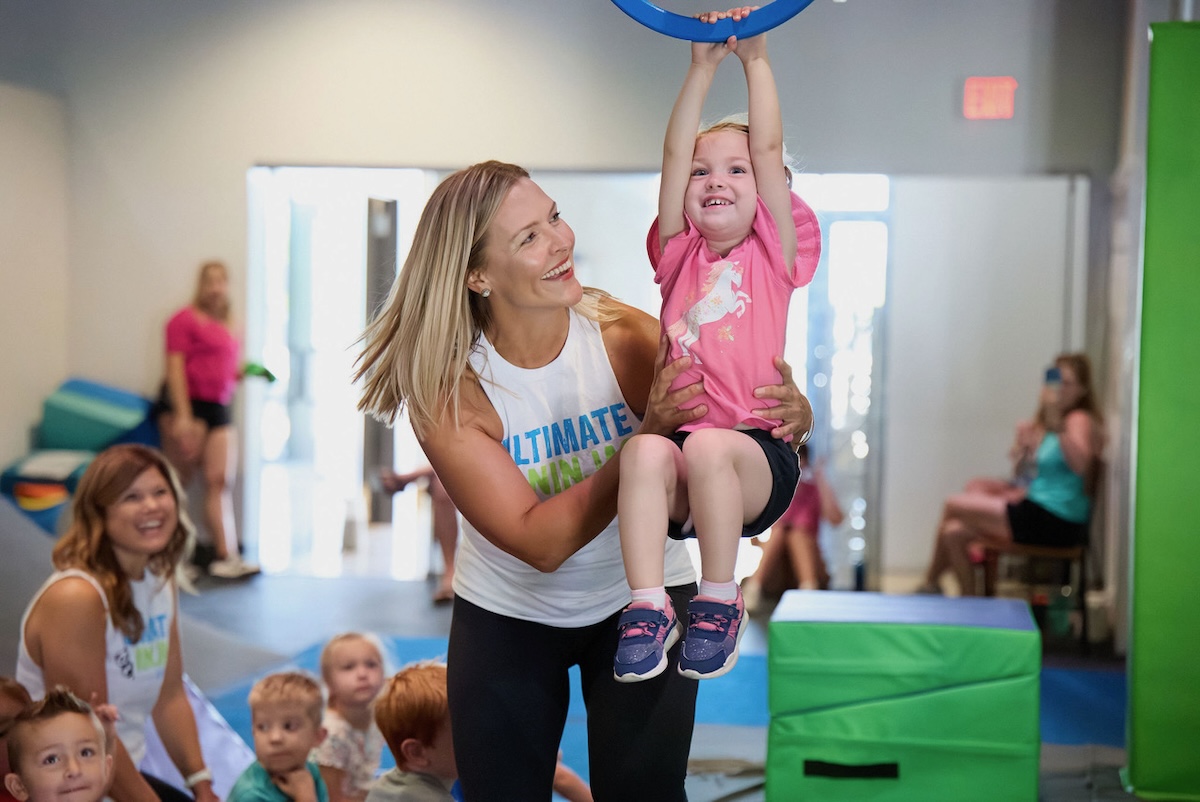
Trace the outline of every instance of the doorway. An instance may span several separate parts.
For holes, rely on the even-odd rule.
[[[424,579],[430,568],[429,509],[419,493],[399,493],[392,497],[391,522],[368,527],[369,520],[389,517],[369,508],[369,472],[384,464],[404,472],[425,463],[406,420],[399,419],[383,447],[369,439],[372,428],[357,410],[357,390],[350,382],[359,334],[407,253],[421,209],[444,172],[421,169],[259,167],[249,172],[250,244],[246,348],[280,377],[275,384],[247,386],[244,392],[245,437],[243,479],[243,529],[266,572],[330,576],[364,572],[401,579]],[[853,587],[855,567],[864,552],[878,552],[879,449],[874,448],[881,425],[879,356],[888,253],[889,182],[885,176],[800,174],[795,188],[819,214],[825,239],[821,265],[811,286],[793,295],[786,358],[813,404],[818,422],[812,443],[813,459],[822,461],[847,512],[847,524],[821,533],[835,587]],[[576,268],[583,284],[600,287],[655,316],[661,300],[645,255],[644,237],[657,205],[658,173],[542,172],[531,175],[555,200],[576,233]],[[746,543],[737,570],[739,579],[754,570],[760,551]]]

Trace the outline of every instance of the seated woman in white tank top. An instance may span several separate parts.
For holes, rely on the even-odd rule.
[[[151,716],[169,753],[198,802],[216,802],[210,775],[204,766],[194,717],[185,692],[177,622],[176,571],[191,541],[191,526],[179,517],[179,483],[161,453],[139,445],[118,445],[99,454],[86,471],[75,498],[72,523],[55,546],[52,557],[56,570],[32,599],[22,619],[16,678],[37,698],[56,686],[65,686],[82,699],[113,704],[119,712],[111,799],[123,802],[162,799],[189,799],[183,791],[138,771],[146,750],[144,724]]]

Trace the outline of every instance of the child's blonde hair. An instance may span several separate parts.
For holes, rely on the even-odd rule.
[[[288,671],[267,675],[256,682],[249,693],[248,702],[251,710],[266,704],[293,703],[302,705],[306,714],[317,727],[321,726],[323,715],[324,702],[321,685],[312,675],[301,671]]]
[[[69,714],[86,716],[90,720],[97,733],[98,741],[105,755],[110,751],[105,730],[99,718],[89,704],[76,696],[63,686],[58,686],[42,699],[25,708],[15,719],[7,734],[7,752],[10,770],[19,775],[21,771],[21,757],[22,743],[33,726]]]
[[[319,660],[319,668],[322,680],[328,689],[330,685],[330,678],[332,671],[333,652],[336,646],[353,641],[362,641],[370,645],[375,651],[381,665],[386,665],[383,645],[379,638],[372,633],[350,631],[336,635],[327,642],[323,648]]]
[[[401,770],[407,769],[402,748],[403,741],[412,738],[425,745],[431,744],[446,721],[449,709],[446,665],[440,661],[430,660],[411,664],[397,672],[385,685],[375,704],[375,721]]]

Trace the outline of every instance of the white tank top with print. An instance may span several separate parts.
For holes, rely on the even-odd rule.
[[[530,370],[507,363],[483,337],[470,361],[504,426],[504,445],[540,499],[545,500],[591,475],[616,453],[622,442],[635,432],[640,423],[623,396],[608,359],[599,325],[571,310],[569,334],[560,355],[547,366]],[[616,520],[551,574],[539,571],[487,541],[465,518],[455,565],[454,590],[461,598],[497,614],[559,627],[580,627],[600,622],[630,602],[630,591],[624,572]],[[666,586],[694,582],[694,569],[683,542],[668,541],[666,553]]]
[[[158,699],[165,673],[175,609],[175,588],[173,583],[147,571],[142,580],[130,582],[134,605],[142,615],[145,626],[141,638],[136,644],[130,643],[122,632],[113,625],[103,588],[93,576],[79,569],[68,569],[52,574],[35,595],[22,616],[16,679],[24,685],[34,699],[43,697],[46,691],[42,668],[33,661],[25,642],[25,628],[30,613],[46,590],[55,583],[69,577],[77,577],[88,581],[100,595],[105,607],[105,670],[108,702],[117,708],[119,718],[116,724],[117,733],[135,765],[139,765],[146,752],[144,728],[146,720]]]

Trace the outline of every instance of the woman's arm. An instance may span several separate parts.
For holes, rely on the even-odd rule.
[[[178,627],[178,603],[175,599],[176,612],[171,625],[167,662],[163,682],[158,699],[152,711],[153,720],[166,751],[182,776],[186,778],[205,768],[195,720],[183,681],[182,655]],[[216,802],[217,798],[212,789],[212,780],[204,780],[195,784],[192,791],[197,802]]]
[[[420,444],[458,510],[491,543],[542,572],[552,572],[604,529],[616,514],[617,458],[613,458],[591,476],[541,502],[526,477],[502,444],[502,432],[498,418],[475,380],[464,384],[459,425],[455,424],[452,413],[447,412]]]
[[[1077,409],[1067,414],[1061,426],[1059,441],[1065,460],[1072,471],[1087,479],[1098,456],[1096,423],[1092,415],[1085,410]]]
[[[80,578],[65,578],[51,585],[37,602],[27,622],[24,636],[31,655],[42,670],[45,688],[51,689],[59,685],[65,686],[81,699],[95,700],[96,704],[107,704],[107,688],[105,671],[106,651],[105,635],[107,614],[101,597],[90,583]],[[119,802],[157,802],[157,796],[139,772],[119,738],[115,739],[113,779],[108,795]]]
[[[503,435],[502,423],[476,380],[465,381],[460,423],[456,428],[450,411],[420,444],[455,506],[491,543],[542,572],[551,572],[600,533],[616,515],[620,451],[590,476],[542,502],[531,487],[527,476],[501,443]],[[701,391],[697,383],[672,392],[669,386],[691,362],[684,358],[662,367],[666,348],[660,348],[657,322],[647,314],[618,303],[618,317],[603,326],[604,341],[615,376],[633,412],[644,418],[638,432],[666,434],[705,412],[703,406],[682,411],[677,408]]]
[[[166,359],[166,379],[167,393],[172,411],[167,435],[175,441],[189,462],[197,459],[203,436],[203,425],[193,417],[187,386],[184,355],[179,352],[168,352]]]

